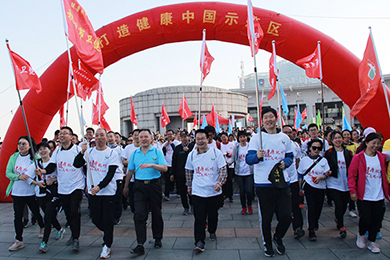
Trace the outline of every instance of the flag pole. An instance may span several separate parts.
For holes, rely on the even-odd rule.
[[[324,130],[325,115],[324,106],[324,92],[323,81],[322,66],[321,49],[321,43],[322,42],[318,41],[319,59],[320,76],[321,88],[321,109],[323,121],[322,119],[321,126],[323,132]]]
[[[71,71],[72,67],[71,69],[71,64],[69,64],[68,77],[67,94],[66,111],[66,125],[68,125],[68,118],[69,102],[70,92],[70,88],[71,74],[70,76]]]
[[[201,113],[201,109],[202,91],[203,77],[204,61],[205,57],[204,56],[205,48],[206,30],[207,29],[203,29],[202,43],[201,52],[201,72],[200,83],[199,100],[199,114],[198,129],[200,129],[200,123]]]
[[[282,128],[282,114],[280,110],[280,88],[278,72],[276,61],[276,55],[275,40],[273,40],[272,43],[273,52],[274,62],[274,69],[276,77],[277,93],[277,97],[278,101],[277,110],[279,113],[279,117],[278,121],[279,123],[279,127]]]
[[[80,98],[80,103],[81,117],[83,125],[84,126],[85,126],[84,122],[83,109],[83,100],[84,99]],[[82,60],[78,59],[78,69],[81,70],[81,61]]]
[[[16,76],[12,59],[10,51],[8,52],[10,57],[11,65],[15,79],[15,83],[18,95],[20,106],[22,113],[27,134],[29,143],[30,143],[30,148],[33,155],[34,160],[35,168],[38,168],[37,160],[36,160],[34,147],[33,146],[32,140],[28,125],[26,116],[21,97],[20,92],[17,87]],[[7,38],[5,41],[8,48],[10,50],[9,46],[9,42]]]
[[[100,128],[101,120],[101,104],[102,94],[101,79],[101,74],[99,74],[99,105],[98,103],[99,108],[98,113],[99,111],[99,119],[98,124]]]
[[[76,86],[74,80],[73,70],[72,63],[71,55],[69,46],[69,42],[67,23],[65,16],[65,10],[63,0],[61,0],[61,2],[63,13],[63,18],[65,34],[66,40],[67,50],[69,61],[69,66],[71,78],[72,83],[75,97],[77,111],[79,119],[80,126],[81,138],[85,139],[84,134],[84,130],[80,112],[79,109],[77,98],[77,93]],[[94,185],[91,173],[88,152],[85,153],[87,165],[87,173],[89,173],[90,183],[91,181],[91,186],[94,187]]]
[[[182,104],[183,108],[182,106],[183,112],[185,111],[184,108],[184,96],[185,96],[183,91],[183,99],[182,97],[183,101],[183,106]],[[185,124],[184,119],[182,119],[182,130],[184,130],[184,126]]]
[[[383,88],[385,98],[388,112],[390,118],[390,108],[388,94],[386,86],[381,69],[381,68],[378,57],[375,44],[374,41],[373,35],[372,34],[372,30],[370,26],[369,28],[370,34],[374,49],[375,54],[379,69],[381,80],[381,81]]]

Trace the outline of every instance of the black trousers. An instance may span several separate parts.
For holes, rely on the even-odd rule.
[[[376,201],[364,201],[358,200],[357,203],[360,218],[359,219],[359,233],[362,237],[368,230],[368,240],[375,243],[377,233],[379,231],[384,215],[385,211],[385,207],[384,200]]]
[[[252,206],[253,196],[253,175],[249,175],[245,176],[236,175],[235,177],[238,183],[239,188],[240,192],[240,198],[241,206],[243,207]]]
[[[307,203],[308,228],[310,232],[311,231],[317,230],[319,227],[318,222],[321,214],[324,201],[325,191],[325,189],[318,189],[313,187],[306,183],[304,186],[304,190]]]
[[[350,194],[349,191],[345,191],[345,192],[334,189],[328,189],[328,191],[331,197],[335,204],[335,217],[337,221],[337,228],[339,229],[344,226],[344,215],[346,211],[350,198]]]
[[[89,196],[90,205],[90,209],[91,217],[92,221],[98,229],[104,232],[103,236],[103,240],[105,245],[110,248],[113,242],[114,218],[114,207],[115,195],[111,196]]]
[[[183,208],[188,209],[189,209],[189,206],[192,205],[191,196],[188,195],[186,183],[186,179],[182,177],[178,177],[175,179],[176,183],[177,193],[180,195],[181,201]]]
[[[164,176],[165,181],[164,194],[167,197],[169,197],[170,192],[173,191],[174,187],[174,182],[173,182],[170,180],[170,176],[172,171],[172,167],[168,167],[168,171],[163,174]]]
[[[226,198],[233,199],[233,182],[234,172],[234,168],[229,168],[228,166],[227,171],[227,178],[225,183],[222,188],[223,194],[225,199]]]
[[[83,191],[78,189],[77,189],[68,195],[59,195],[60,200],[62,204],[68,223],[69,223],[72,234],[71,235],[73,239],[78,239],[80,235],[81,219],[80,209],[80,205],[82,198]]]
[[[256,191],[259,201],[259,216],[260,226],[264,243],[269,245],[272,241],[271,228],[271,224],[274,212],[277,218],[278,222],[276,229],[275,236],[280,239],[284,237],[290,225],[291,221],[291,201],[290,188],[279,189],[272,187],[257,187]]]
[[[129,189],[128,196],[128,201],[130,208],[133,213],[135,212],[134,199],[134,182],[129,182],[129,187],[128,185]]]
[[[59,198],[55,197],[55,198],[48,194],[48,195],[44,197],[46,201],[45,209],[44,222],[45,223],[44,236],[42,241],[47,243],[49,240],[50,235],[52,226],[52,224],[57,231],[61,230],[61,226],[57,219],[57,208],[61,207],[60,206],[60,203]]]
[[[114,218],[119,220],[121,218],[122,212],[122,206],[123,188],[123,179],[121,179],[116,181],[117,185],[117,188],[114,200],[114,209],[115,213]]]
[[[135,208],[134,219],[136,233],[137,239],[138,244],[144,244],[146,240],[147,236],[146,227],[146,222],[148,218],[149,209],[152,214],[152,230],[154,239],[163,239],[163,228],[164,224],[163,222],[161,208],[162,210],[162,189],[161,185],[160,180],[146,184],[141,181],[136,181],[134,184],[134,204]]]
[[[35,197],[35,195],[31,196],[12,196],[13,201],[14,217],[14,226],[16,235],[15,238],[16,240],[23,241],[23,221],[22,221],[25,205],[27,204],[30,210],[31,210],[35,217],[41,229],[42,228],[44,227],[44,223],[39,211],[39,207]]]
[[[303,222],[302,209],[300,208],[300,204],[303,204],[303,197],[300,193],[299,182],[297,181],[298,182],[290,183],[291,195],[292,216],[292,224],[294,231],[298,228],[302,229],[303,227]]]
[[[206,233],[205,234],[206,221],[207,219],[208,228],[208,232],[211,234],[216,232],[218,221],[218,211],[220,202],[222,199],[222,195],[223,194],[211,197],[203,197],[192,195],[192,200],[195,220],[194,224],[194,228],[195,244],[196,244],[200,241],[205,243]]]

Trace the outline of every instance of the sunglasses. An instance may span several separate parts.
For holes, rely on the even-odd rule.
[[[315,146],[310,147],[314,150],[312,151],[319,150],[320,152],[321,148],[322,147]]]

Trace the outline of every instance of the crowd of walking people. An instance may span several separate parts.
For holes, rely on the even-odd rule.
[[[389,180],[387,162],[390,158],[390,141],[384,142],[382,135],[370,127],[364,129],[342,130],[339,125],[321,132],[316,124],[311,124],[303,131],[288,125],[277,128],[277,112],[271,108],[264,108],[261,114],[262,128],[259,132],[253,127],[235,128],[232,133],[222,132],[217,134],[214,127],[209,125],[202,129],[188,131],[184,129],[167,130],[163,136],[158,132],[154,133],[147,129],[136,129],[125,139],[117,132],[88,128],[83,141],[79,141],[77,136],[70,127],[66,126],[57,131],[53,140],[43,139],[37,146],[32,138],[23,135],[18,139],[17,150],[10,158],[7,166],[6,175],[10,181],[6,194],[12,196],[14,214],[15,242],[8,250],[15,251],[24,248],[23,229],[28,221],[26,204],[40,228],[39,237],[43,239],[38,249],[43,253],[47,252],[52,226],[56,231],[55,240],[63,239],[65,231],[72,233],[66,244],[75,252],[80,251],[81,202],[84,196],[88,202],[89,215],[94,225],[103,232],[103,245],[100,258],[105,259],[110,257],[114,234],[114,226],[120,223],[123,209],[130,209],[133,213],[137,244],[129,253],[141,256],[145,253],[144,244],[147,238],[147,221],[150,212],[154,245],[157,249],[163,247],[164,221],[162,214],[163,201],[168,201],[174,189],[180,197],[184,215],[194,214],[194,251],[203,252],[207,238],[212,241],[217,239],[218,211],[226,203],[233,203],[234,183],[238,184],[242,215],[254,214],[252,204],[257,199],[261,234],[263,241],[265,256],[284,255],[286,250],[282,240],[292,224],[295,239],[300,239],[307,234],[309,241],[315,241],[324,202],[334,205],[335,223],[341,239],[348,236],[344,223],[344,216],[346,212],[352,217],[360,216],[356,244],[360,249],[367,248],[375,254],[381,251],[375,240],[381,238],[380,230],[385,211],[384,199],[389,199]],[[64,210],[69,230],[58,222],[57,213]],[[275,213],[277,221],[276,231],[272,235],[271,224]],[[304,228],[303,208],[306,204],[307,229]]]

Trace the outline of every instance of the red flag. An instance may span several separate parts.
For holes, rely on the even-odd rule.
[[[318,43],[316,50],[311,54],[297,61],[296,64],[301,66],[305,69],[306,75],[310,78],[315,78],[322,79],[321,65],[320,48]]]
[[[42,90],[42,87],[39,79],[37,75],[34,71],[31,66],[27,61],[17,54],[11,50],[8,43],[7,42],[7,47],[9,50],[10,56],[12,63],[14,71],[15,77],[15,81],[16,89],[19,90],[31,89],[36,90],[37,94],[38,93]]]
[[[66,33],[69,37],[69,40],[74,44],[77,53],[83,62],[102,75],[104,68],[103,60],[100,45],[100,40],[97,36],[85,11],[79,4],[77,0],[63,0],[65,16],[67,24],[66,29]]]
[[[302,116],[302,120],[306,118],[307,117],[307,113],[306,108],[305,108],[301,115]]]
[[[195,112],[195,114],[193,122],[193,127],[195,127],[198,123],[197,116],[197,112]]]
[[[364,54],[364,56],[359,66],[359,84],[361,97],[358,99],[352,108],[350,114],[352,118],[359,114],[360,112],[375,95],[381,83],[381,80],[379,64],[377,60],[373,43],[370,33],[368,40],[366,48]]]
[[[65,111],[64,105],[60,108],[59,112],[60,118],[60,128],[63,128],[61,127],[66,126],[66,122],[64,114],[64,109]]]
[[[193,115],[192,114],[192,113],[188,106],[187,100],[184,94],[183,95],[180,106],[179,111],[179,113],[182,119],[185,120]]]
[[[249,114],[248,118],[248,122],[250,122],[254,121],[253,117]]]
[[[137,119],[135,111],[135,107],[134,106],[132,97],[130,98],[131,100],[131,107],[130,116],[131,122],[135,124],[136,126],[137,124]]]
[[[106,117],[102,117],[101,120],[101,124],[100,126],[107,131],[111,131],[111,128],[105,118]]]
[[[92,124],[95,125],[99,125],[99,112],[98,107],[97,105],[93,103],[92,118]]]
[[[103,90],[104,89],[100,88],[101,89],[101,93],[100,95],[100,91],[98,88],[96,100],[96,104],[98,107],[98,109],[100,104],[101,113],[101,117],[103,117],[105,113],[109,108],[105,101],[104,102],[104,97]],[[99,102],[100,98],[101,96],[101,103]]]
[[[167,112],[165,108],[164,104],[162,104],[162,110],[161,121],[161,125],[162,127],[166,127],[170,122],[170,120]]]
[[[249,44],[251,48],[251,52],[252,58],[254,55],[253,53],[252,38],[254,39],[254,44],[255,54],[257,54],[260,46],[260,43],[264,35],[263,31],[258,20],[258,19],[253,16],[253,11],[252,4],[250,0],[248,0],[247,13],[248,13],[247,26],[247,34],[249,42]]]
[[[270,93],[268,95],[268,100],[272,99],[276,91],[277,71],[276,73],[275,66],[275,57],[273,52],[272,54],[269,61],[269,78],[271,89]]]
[[[203,82],[206,76],[210,73],[211,65],[214,60],[214,59],[210,54],[208,50],[207,45],[204,39],[204,53],[202,53],[201,58],[200,66],[202,73],[203,76],[202,81]],[[203,61],[203,67],[202,66],[202,59]],[[202,67],[203,69],[203,71],[202,72]]]
[[[77,67],[72,64],[74,74],[73,72],[76,87],[77,95],[85,101],[91,97],[93,91],[95,91],[99,89],[99,81],[81,62],[80,64],[80,68]],[[72,85],[70,88],[70,93],[74,95],[74,90]]]

